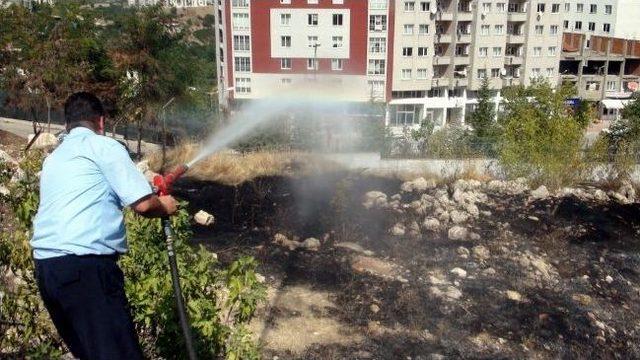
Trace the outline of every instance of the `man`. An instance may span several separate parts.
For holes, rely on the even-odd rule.
[[[127,206],[139,214],[150,217],[168,216],[176,212],[176,200],[169,196],[156,197],[145,178],[136,168],[123,146],[115,140],[104,136],[104,112],[101,102],[90,93],[76,93],[67,100],[64,111],[68,134],[60,145],[45,159],[40,182],[40,204],[34,223],[34,233],[31,244],[35,261],[36,278],[43,301],[60,335],[74,356],[81,359],[141,359],[142,355],[124,291],[123,275],[117,264],[118,256],[127,250],[122,208]]]

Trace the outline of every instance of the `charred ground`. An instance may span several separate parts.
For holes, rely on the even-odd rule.
[[[217,216],[214,228],[196,228],[196,238],[226,262],[242,253],[256,255],[273,293],[260,316],[263,325],[257,335],[264,344],[264,356],[296,359],[483,358],[640,358],[639,246],[640,204],[625,204],[593,194],[596,189],[587,188],[534,198],[527,187],[491,186],[487,184],[446,184],[401,192],[401,180],[342,172],[310,177],[265,177],[234,186],[198,181],[184,181],[178,190],[194,210],[203,209]],[[452,213],[461,192],[481,194],[477,215],[455,223],[435,206],[420,206],[420,202],[450,203]],[[281,305],[294,288],[325,295],[327,302],[312,299],[306,314],[292,306]],[[321,326],[311,334],[299,334],[305,329],[287,328],[298,317],[304,317],[305,325],[313,329],[313,320],[337,322],[339,339],[323,337]],[[316,251],[300,248],[294,250],[272,241],[279,233],[292,241],[314,237],[321,241]],[[386,194],[384,204],[366,207],[362,204],[372,190]],[[287,348],[286,344],[307,335],[312,339],[302,348]],[[452,239],[449,229],[457,225],[472,235]],[[424,226],[423,219],[438,219],[439,226]],[[273,342],[273,332],[292,339]]]

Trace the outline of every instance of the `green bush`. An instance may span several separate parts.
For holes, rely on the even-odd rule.
[[[226,268],[218,263],[215,255],[202,247],[194,248],[187,243],[191,235],[188,212],[182,208],[172,220],[176,235],[175,245],[185,298],[198,352],[202,358],[254,359],[259,357],[258,349],[246,327],[253,315],[258,304],[265,296],[265,286],[258,281],[255,260],[247,257],[240,258]],[[64,350],[40,299],[34,277],[29,245],[31,221],[38,203],[38,180],[35,172],[40,168],[41,156],[33,155],[21,163],[24,174],[18,182],[9,184],[5,175],[3,185],[9,185],[11,195],[0,200],[10,205],[11,218],[2,219],[4,227],[15,230],[0,235],[0,304],[0,334],[0,356],[47,358],[58,358]],[[186,353],[176,312],[165,245],[160,220],[143,218],[128,211],[126,217],[129,251],[119,262],[126,277],[125,289],[130,302],[135,323],[146,358],[184,358]],[[5,173],[8,167],[0,163],[0,173]],[[3,278],[9,269],[12,277]]]

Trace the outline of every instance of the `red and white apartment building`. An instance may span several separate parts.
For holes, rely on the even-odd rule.
[[[257,99],[300,97],[358,104],[374,101],[387,103],[386,125],[399,129],[419,125],[425,118],[434,121],[437,126],[464,122],[465,114],[477,103],[476,92],[485,76],[496,93],[496,105],[501,101],[500,90],[505,86],[530,83],[533,78],[544,77],[554,85],[559,81],[558,67],[561,51],[563,14],[560,14],[560,1],[546,0],[227,0],[217,0],[215,6],[218,29],[216,36],[218,48],[218,82],[220,104],[233,108],[242,102]]]

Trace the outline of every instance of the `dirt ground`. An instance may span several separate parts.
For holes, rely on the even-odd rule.
[[[293,359],[558,359],[623,359],[640,358],[639,338],[640,244],[640,204],[624,204],[607,198],[582,196],[580,192],[532,198],[533,191],[523,189],[510,193],[484,184],[474,190],[459,192],[453,184],[441,185],[424,190],[402,192],[399,180],[336,172],[320,177],[293,178],[265,177],[233,187],[199,181],[185,182],[178,189],[195,210],[204,209],[216,215],[214,228],[197,228],[195,241],[205,244],[225,262],[243,253],[256,256],[269,286],[269,299],[252,325],[266,358]],[[466,205],[473,219],[456,219],[463,212],[450,210],[445,219],[436,207],[420,209],[420,200],[453,204],[451,210],[465,193],[480,196],[476,207]],[[362,203],[373,189],[386,195],[382,206]],[[319,240],[318,247],[301,245],[309,236]],[[460,237],[450,230],[457,225],[469,233]]]

